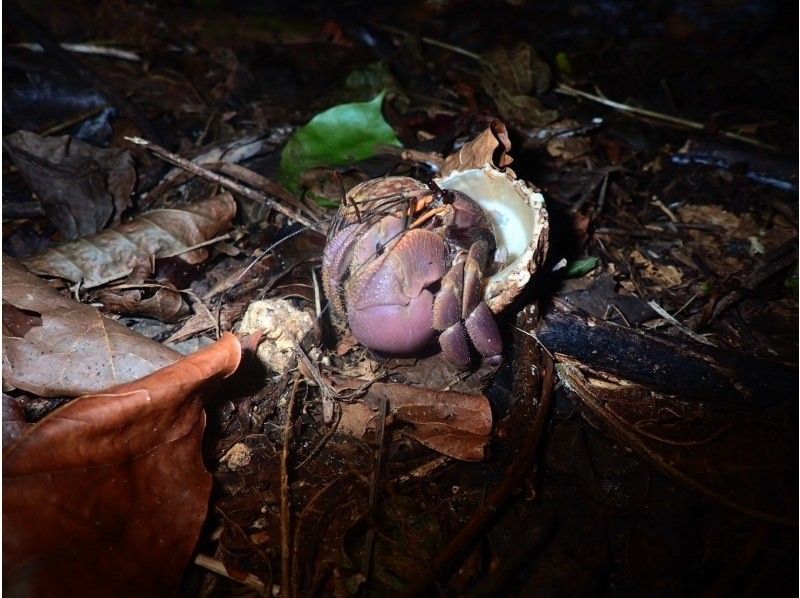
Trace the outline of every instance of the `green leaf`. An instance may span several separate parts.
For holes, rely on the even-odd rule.
[[[784,284],[785,288],[789,291],[792,296],[797,296],[800,289],[800,286],[798,280],[798,275],[793,275],[785,279]]]
[[[572,75],[572,68],[571,63],[566,53],[562,52],[558,52],[555,57],[555,63],[558,70],[562,73],[566,75]]]
[[[599,258],[595,257],[590,257],[573,261],[568,264],[564,271],[564,276],[568,278],[576,278],[582,276],[595,268],[599,263]]]
[[[296,193],[299,191],[299,178],[301,173],[313,166],[330,166],[347,164],[374,156],[376,145],[401,145],[393,130],[383,117],[381,107],[385,93],[382,92],[370,102],[342,104],[329,109],[317,115],[306,125],[298,130],[288,141],[282,153],[279,175],[279,181],[287,188]]]
[[[372,97],[383,90],[390,89],[396,87],[396,83],[385,62],[379,61],[368,65],[364,68],[352,71],[347,77],[344,84],[345,90],[352,96],[348,99],[357,100]]]
[[[317,194],[310,195],[315,202],[319,205],[324,208],[336,208],[340,207],[341,203],[339,200],[334,200],[324,196]]]

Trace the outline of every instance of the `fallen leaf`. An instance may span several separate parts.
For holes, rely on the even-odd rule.
[[[215,329],[217,325],[217,321],[213,316],[208,309],[203,306],[198,309],[191,317],[186,320],[180,328],[164,341],[165,345],[171,345],[191,337],[200,333]],[[199,305],[195,302],[195,306]]]
[[[133,161],[127,150],[117,149],[101,149],[68,136],[56,137],[43,137],[29,131],[18,131],[4,137],[4,144],[11,159],[41,201],[47,215],[65,238],[70,240],[96,233],[101,230],[110,222],[118,223],[123,211],[131,206],[131,196],[136,179]]]
[[[81,282],[83,288],[93,288],[128,275],[139,262],[149,260],[152,256],[165,257],[178,255],[184,261],[194,265],[207,259],[208,251],[203,248],[186,251],[187,249],[210,239],[229,227],[236,212],[236,205],[230,193],[223,192],[206,200],[186,205],[180,208],[160,209],[143,214],[130,221],[92,236],[56,246],[22,261],[28,269],[39,275],[59,277],[76,283]]]
[[[586,258],[570,261],[564,271],[563,277],[572,278],[580,277],[590,272],[596,268],[600,262],[599,257],[589,257]]]
[[[591,149],[591,145],[590,141],[587,137],[579,136],[556,136],[548,140],[546,144],[546,150],[553,158],[559,158],[564,161],[570,161],[590,153]]]
[[[201,459],[201,443],[205,422],[203,400],[210,395],[216,382],[236,371],[241,355],[239,341],[229,332],[216,344],[142,379],[113,388],[101,394],[82,396],[44,418],[3,454],[3,589],[11,595],[40,596],[65,595],[98,596],[125,595],[171,595],[176,591],[184,568],[194,549],[206,515],[212,480]]]
[[[655,261],[648,258],[637,249],[634,249],[630,255],[631,264],[641,267],[641,275],[656,285],[661,289],[667,289],[676,287],[682,283],[683,279],[683,274],[681,270],[670,264],[660,264]]]
[[[376,383],[371,386],[367,395],[374,403],[386,399],[392,412],[397,418],[414,425],[406,433],[427,447],[457,459],[469,461],[478,461],[484,458],[486,445],[490,438],[492,423],[491,406],[484,395],[428,389],[401,384]]]
[[[178,291],[165,285],[156,285],[143,283],[141,288],[108,289],[99,293],[92,301],[101,303],[106,311],[117,314],[152,318],[168,323],[177,321],[189,312],[188,306]],[[154,286],[160,286],[149,296],[145,296],[146,291],[150,290]],[[121,285],[129,288],[132,285]]]
[[[366,404],[359,402],[348,403],[340,402],[341,416],[338,423],[337,431],[359,438],[363,438],[369,428],[375,428],[379,419],[376,411]]]
[[[352,334],[349,333],[344,336],[341,339],[336,345],[335,352],[337,356],[342,356],[346,354],[354,348],[358,346],[358,342]]]
[[[140,378],[177,360],[179,354],[103,315],[96,309],[63,296],[41,279],[29,272],[12,258],[3,257],[3,380],[16,387],[41,396],[76,396]]]
[[[553,121],[558,117],[558,111],[546,109],[541,102],[530,94],[534,93],[541,94],[549,88],[551,75],[549,66],[538,55],[533,48],[524,42],[520,42],[510,51],[503,47],[499,47],[483,55],[484,70],[482,76],[482,84],[485,90],[493,98],[501,116],[507,120],[526,125],[542,126]]]
[[[4,393],[2,395],[2,445],[4,449],[12,444],[23,435],[25,431],[29,426],[26,420],[23,407],[18,399]]]
[[[86,299],[87,303],[95,304],[100,303],[105,311],[117,314],[151,318],[166,322],[175,322],[189,313],[189,308],[182,295],[170,281],[166,280],[160,283],[151,279],[152,274],[150,264],[135,266],[130,275],[118,285],[102,288],[90,294]]]
[[[481,134],[462,146],[460,150],[446,157],[442,169],[441,176],[446,176],[451,172],[457,170],[465,170],[475,168],[482,168],[488,164],[503,168],[507,167],[513,160],[508,153],[511,149],[511,144],[506,127],[500,120],[494,120]]]
[[[381,110],[384,94],[382,93],[369,102],[344,104],[333,107],[317,115],[306,125],[298,130],[288,141],[281,155],[279,181],[288,189],[294,192],[300,191],[298,183],[301,173],[313,166],[346,164],[373,156],[377,145],[401,145],[393,130],[383,117]]]

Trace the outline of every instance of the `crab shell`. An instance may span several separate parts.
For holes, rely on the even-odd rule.
[[[547,253],[549,224],[544,198],[541,193],[507,171],[501,171],[489,164],[480,169],[454,171],[435,181],[441,188],[464,192],[478,203],[488,215],[493,227],[498,250],[505,250],[507,257],[504,267],[484,279],[484,300],[494,314],[498,313],[510,304],[522,291],[534,273],[543,263]]]

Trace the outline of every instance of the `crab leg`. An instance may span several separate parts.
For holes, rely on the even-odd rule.
[[[472,244],[467,254],[460,254],[442,279],[440,289],[435,298],[433,306],[433,327],[441,331],[439,339],[440,345],[446,358],[457,365],[465,366],[469,364],[470,354],[467,337],[483,359],[493,364],[499,360],[502,349],[500,333],[491,311],[481,297],[482,291],[482,270],[487,258],[487,248],[485,242],[479,241]]]

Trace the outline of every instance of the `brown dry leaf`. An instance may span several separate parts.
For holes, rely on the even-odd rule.
[[[189,308],[179,292],[170,285],[156,285],[143,283],[141,288],[130,288],[131,285],[121,285],[126,288],[111,288],[98,293],[92,302],[101,302],[104,309],[112,313],[145,317],[156,319],[168,323],[175,322],[189,313]],[[145,292],[155,286],[159,286],[152,295],[145,297]]]
[[[630,258],[632,263],[642,268],[642,275],[656,286],[658,290],[676,287],[682,283],[683,279],[683,275],[682,271],[673,265],[658,264],[645,256],[637,249],[631,251]]]
[[[337,356],[342,356],[346,354],[354,348],[358,346],[358,342],[355,338],[351,333],[347,333],[346,335],[342,337],[336,345],[335,352]]]
[[[165,322],[175,322],[189,313],[189,308],[182,295],[171,282],[166,280],[162,284],[151,280],[151,264],[137,264],[132,272],[121,284],[99,289],[89,295],[84,302],[94,304],[101,303],[104,310],[111,313],[152,318]]]
[[[66,239],[74,239],[96,233],[104,228],[109,222],[118,223],[122,214],[131,204],[131,196],[136,179],[133,161],[127,150],[117,149],[101,149],[68,136],[56,137],[43,137],[27,131],[18,131],[4,137],[4,145],[12,160],[41,201],[45,211],[50,219]]]
[[[483,168],[486,164],[491,164],[500,168],[506,168],[513,160],[508,153],[511,149],[511,144],[506,127],[500,120],[493,120],[485,130],[475,138],[467,143],[458,151],[451,154],[445,158],[441,176],[446,176],[452,171],[476,168]]]
[[[206,306],[200,301],[195,301],[194,304],[195,313],[183,323],[183,325],[168,338],[163,342],[167,345],[176,343],[201,333],[217,328],[217,320]]]
[[[16,398],[4,393],[2,395],[2,445],[4,449],[20,438],[29,426],[24,413],[24,409],[20,401]]]
[[[378,421],[377,412],[367,405],[359,402],[349,403],[341,402],[339,405],[341,409],[341,416],[339,420],[337,430],[341,432],[361,439],[366,433],[369,428],[375,428]]]
[[[137,263],[149,260],[152,256],[167,257],[178,255],[181,259],[193,265],[207,259],[208,252],[204,248],[185,250],[210,239],[229,227],[236,212],[236,205],[230,193],[223,192],[206,200],[177,208],[156,210],[143,214],[128,222],[95,235],[57,246],[24,260],[25,266],[36,274],[58,277],[77,283],[82,282],[82,288],[92,288],[129,275]]]
[[[110,389],[104,393],[80,397],[41,420],[3,454],[3,589],[12,595],[57,596],[172,595],[176,590],[183,571],[194,549],[207,511],[212,479],[202,463],[201,442],[205,421],[202,400],[210,395],[217,381],[235,372],[242,354],[237,338],[228,332],[219,342],[145,378]]]
[[[581,128],[581,124],[577,121],[572,119],[563,119],[549,126],[547,130],[548,136],[545,146],[547,151],[552,157],[560,159],[567,162],[590,153],[592,148],[590,138],[582,135],[576,135],[573,132]]]
[[[63,296],[41,279],[28,272],[12,258],[3,257],[3,380],[14,386],[41,396],[76,396],[140,378],[177,360],[180,354],[155,342],[104,316],[96,309]]]
[[[797,508],[797,485],[790,483],[797,472],[796,427],[791,405],[775,406],[759,405],[751,409],[741,408],[735,411],[710,403],[687,402],[678,397],[655,393],[646,388],[582,367],[576,362],[564,359],[557,367],[561,379],[578,397],[577,406],[589,421],[608,431],[613,437],[651,462],[667,476],[713,500],[753,517],[796,526]]]
[[[520,42],[510,51],[503,47],[499,47],[485,54],[483,60],[485,65],[482,80],[483,87],[496,103],[499,113],[505,119],[525,125],[541,126],[554,121],[558,116],[558,111],[546,109],[541,102],[530,94],[534,93],[541,94],[549,88],[551,75],[549,66],[538,55],[533,48],[524,42]]]
[[[457,459],[469,461],[478,461],[484,458],[486,445],[490,438],[492,423],[491,407],[486,397],[480,394],[471,394],[452,391],[442,391],[409,386],[404,384],[376,383],[369,388],[368,399],[380,402],[383,398],[387,399],[391,411],[401,420],[413,424],[414,428],[407,431],[408,435],[434,450]]]

